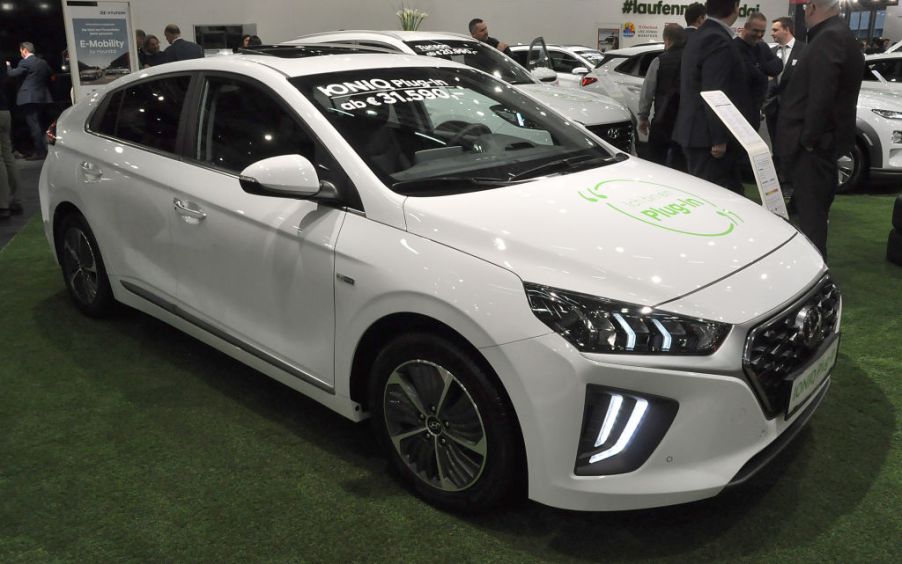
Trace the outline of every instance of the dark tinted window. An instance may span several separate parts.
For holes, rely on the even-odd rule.
[[[511,57],[518,63],[522,66],[526,67],[529,52],[528,49],[520,49],[518,50],[512,50],[512,54]]]
[[[639,77],[644,77],[652,61],[662,53],[656,50],[631,57],[615,68],[616,71],[621,73]]]
[[[179,76],[148,81],[122,89],[122,99],[113,133],[109,133],[120,139],[174,154],[180,114],[183,107],[190,80],[189,76]],[[114,104],[109,104],[108,113],[114,110]],[[105,115],[102,126],[107,126],[108,122]]]
[[[89,130],[99,133],[111,136],[115,136],[115,131],[118,114],[121,103],[123,92],[121,90],[114,93],[99,109],[92,117],[89,126]]]
[[[877,71],[887,82],[902,82],[902,69],[899,67],[902,66],[902,59],[890,59],[866,64],[865,69],[864,80],[874,81],[878,80],[872,71]]]
[[[549,53],[551,58],[553,71],[570,74],[574,68],[586,66],[574,57],[564,52],[551,50]]]
[[[292,115],[265,90],[252,84],[225,77],[209,77],[204,89],[200,127],[198,133],[196,159],[233,172],[239,172],[254,162],[278,155],[299,154],[314,162],[314,149],[311,140]]]

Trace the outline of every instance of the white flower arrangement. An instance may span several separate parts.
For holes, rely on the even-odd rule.
[[[401,24],[401,29],[405,31],[416,31],[428,14],[419,10],[420,9],[404,7],[402,3],[401,9],[396,13],[400,20]]]

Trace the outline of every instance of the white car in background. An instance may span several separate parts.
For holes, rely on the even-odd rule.
[[[544,64],[556,72],[561,86],[576,88],[580,87],[582,78],[603,61],[604,54],[597,49],[576,45],[565,45],[551,44],[545,46],[548,62]],[[541,60],[541,54],[530,55],[536,48],[531,45],[521,44],[510,46],[513,58],[521,65],[529,69],[533,60]]]
[[[902,53],[870,55],[866,59],[866,70],[857,106],[857,128],[856,143],[851,152],[839,158],[839,192],[850,192],[870,178],[884,178],[902,175]],[[650,64],[665,49],[662,43],[608,51],[601,65],[582,79],[585,88],[605,93],[629,107],[634,116],[638,111],[639,96],[646,72]]]
[[[625,155],[512,86],[476,69],[438,58],[356,52],[346,47],[312,45],[170,63],[131,74],[68,108],[48,133],[52,143],[38,183],[44,228],[76,308],[98,317],[120,302],[152,315],[356,421],[370,418],[377,441],[404,482],[436,506],[460,510],[486,509],[523,490],[540,503],[577,510],[623,510],[675,504],[706,498],[748,479],[798,434],[826,395],[839,345],[841,297],[818,251],[787,222],[749,200],[696,178]]]
[[[496,49],[465,35],[441,32],[348,30],[307,35],[282,44],[307,44],[318,43],[346,44],[364,47],[373,47],[398,52],[453,60],[481,70],[515,86],[566,117],[584,125],[592,132],[621,150],[635,154],[634,125],[628,110],[618,102],[600,93],[565,89],[537,80],[535,76],[544,77],[553,81],[557,79],[558,74],[543,67],[530,72]]]

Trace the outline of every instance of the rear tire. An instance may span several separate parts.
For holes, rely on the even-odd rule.
[[[485,511],[500,504],[513,492],[524,469],[520,463],[518,427],[508,400],[497,382],[467,350],[448,340],[431,334],[405,334],[390,342],[376,357],[369,380],[369,397],[374,432],[391,463],[406,483],[423,499],[440,508],[464,512]]]
[[[64,219],[59,229],[58,255],[65,283],[70,296],[79,310],[91,317],[102,317],[107,315],[114,309],[115,303],[107,274],[97,242],[84,217],[77,213],[72,213]]]

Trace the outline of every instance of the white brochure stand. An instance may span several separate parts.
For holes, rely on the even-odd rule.
[[[788,214],[771,154],[766,143],[741,114],[725,94],[721,90],[700,92],[702,97],[736,139],[748,153],[763,206],[774,213],[788,220]]]

